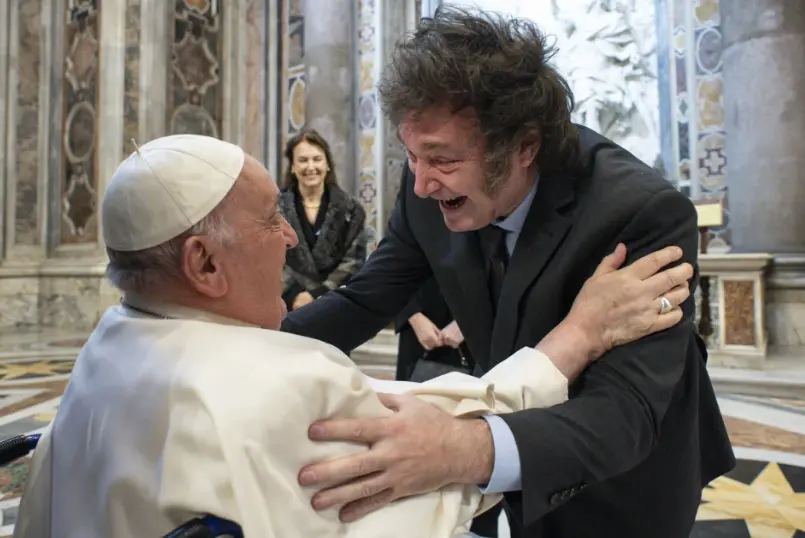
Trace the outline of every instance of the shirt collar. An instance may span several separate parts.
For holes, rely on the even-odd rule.
[[[497,220],[493,224],[508,232],[518,233],[521,231],[537,191],[538,177],[534,182],[533,186],[523,201],[517,207],[514,211],[504,218]]]
[[[136,314],[175,319],[202,321],[218,324],[251,327],[256,327],[258,326],[205,311],[193,308],[160,301],[155,299],[144,297],[138,294],[126,293],[121,302],[124,307],[129,306],[128,310],[132,311]]]

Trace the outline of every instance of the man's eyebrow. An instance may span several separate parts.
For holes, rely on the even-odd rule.
[[[449,147],[446,143],[442,142],[427,142],[423,144],[422,149],[426,151],[449,149]],[[403,145],[405,150],[412,153],[410,149],[403,143],[398,133],[397,137]]]

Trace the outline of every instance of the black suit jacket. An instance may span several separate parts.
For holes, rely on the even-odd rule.
[[[284,329],[327,341],[348,350],[370,338],[397,313],[426,278],[434,274],[477,362],[486,370],[523,346],[533,346],[564,318],[583,283],[619,241],[628,247],[628,263],[665,246],[678,245],[684,250],[684,259],[696,266],[698,234],[695,210],[690,200],[625,150],[587,128],[579,127],[581,150],[579,166],[573,173],[541,177],[535,198],[513,253],[501,294],[502,309],[494,320],[476,233],[450,233],[444,225],[437,202],[414,195],[412,176],[406,177],[384,241],[348,286],[287,317]],[[589,367],[571,387],[571,400],[554,408],[527,410],[503,416],[516,438],[522,471],[522,491],[505,495],[508,508],[522,528],[513,530],[515,536],[558,538],[680,538],[688,535],[704,484],[734,467],[734,457],[706,368],[706,350],[694,327],[694,301],[692,297],[683,305],[684,321],[672,328],[614,349]],[[695,290],[699,272],[690,285]]]

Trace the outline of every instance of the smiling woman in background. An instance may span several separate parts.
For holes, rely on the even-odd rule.
[[[366,257],[365,211],[357,200],[346,193],[338,186],[329,144],[315,130],[309,129],[299,133],[288,141],[285,151],[288,167],[282,187],[280,210],[299,238],[298,246],[288,251],[283,276],[283,297],[289,310],[295,310],[311,302],[321,295],[346,283],[362,266]]]

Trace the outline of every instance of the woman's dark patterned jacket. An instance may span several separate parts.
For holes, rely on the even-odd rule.
[[[299,287],[317,297],[326,292],[344,285],[365,263],[367,248],[367,236],[365,230],[365,211],[358,201],[336,186],[328,186],[329,200],[315,246],[311,249],[305,238],[300,220],[307,216],[298,214],[295,202],[295,188],[287,188],[282,190],[279,201],[280,211],[295,231],[299,240],[298,246],[288,250],[283,275],[283,293],[285,294],[293,287]]]

